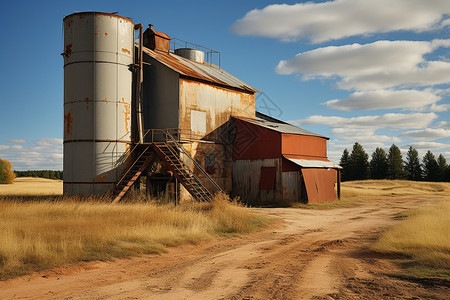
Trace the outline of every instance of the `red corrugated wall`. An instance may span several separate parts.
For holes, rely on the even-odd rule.
[[[236,132],[236,137],[233,149],[233,160],[254,159],[281,158],[281,133],[250,123],[240,119],[234,119]]]
[[[336,198],[336,192],[334,188],[337,178],[337,174],[335,169],[302,169],[302,173],[304,178],[305,183],[308,197],[308,203],[318,203],[326,201],[334,201]]]

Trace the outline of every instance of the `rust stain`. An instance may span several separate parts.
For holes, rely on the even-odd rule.
[[[130,54],[130,50],[126,49],[127,48],[122,48],[122,52],[129,54]]]
[[[105,103],[108,103],[106,96],[103,100]]]
[[[118,102],[124,104],[128,104],[125,100],[123,96],[121,101],[120,99]]]
[[[108,36],[108,33],[106,31],[104,35],[107,36]]]
[[[95,35],[98,35],[98,32],[96,32]]]
[[[72,44],[68,44],[67,46],[66,44],[65,54],[68,58],[72,53]]]
[[[71,112],[64,114],[64,133],[67,137],[72,135],[73,121],[73,117]]]
[[[124,106],[124,111],[123,111],[125,118],[125,128],[126,132],[129,132],[130,130],[130,118],[131,110],[129,105],[125,105],[127,106]]]
[[[106,175],[100,176],[100,175],[95,177],[94,181],[97,182],[106,182],[106,179],[108,174],[104,174]]]
[[[84,100],[86,101],[86,108],[88,111],[89,105],[89,99],[87,96]]]

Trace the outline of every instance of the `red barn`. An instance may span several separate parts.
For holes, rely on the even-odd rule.
[[[336,199],[336,192],[339,192],[339,172],[340,166],[330,162],[327,158],[327,149],[326,145],[328,138],[256,112],[256,118],[250,118],[234,117],[234,124],[236,135],[233,147],[233,185],[233,194],[255,203],[265,203],[285,201],[295,201],[307,203],[317,203],[325,201],[332,201]]]

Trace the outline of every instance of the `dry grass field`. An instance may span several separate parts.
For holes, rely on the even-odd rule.
[[[255,215],[236,202],[230,202],[227,196],[217,195],[211,204],[176,206],[168,205],[158,205],[153,202],[144,202],[128,204],[110,205],[111,199],[102,198],[101,201],[89,199],[80,202],[78,198],[70,197],[62,197],[40,198],[36,201],[16,196],[0,199],[0,280],[34,271],[82,261],[109,260],[113,258],[165,252],[167,247],[188,243],[195,243],[215,236],[249,232],[267,222],[266,218]]]
[[[8,196],[43,195],[62,195],[63,191],[63,184],[62,180],[55,180],[33,177],[19,177],[15,179],[14,184],[0,184],[0,196]]]
[[[55,196],[50,197],[51,203],[39,196],[40,201],[21,201],[19,197],[4,197],[0,202],[0,231],[5,233],[0,239],[0,263],[3,279],[34,270],[43,270],[27,276],[0,282],[0,299],[12,299],[18,296],[33,298],[71,298],[228,299],[445,299],[450,292],[450,248],[450,183],[369,180],[343,183],[341,202],[296,208],[246,208],[219,198],[212,204],[173,207],[142,202],[114,205],[91,200],[82,203]],[[254,230],[269,222],[270,217],[279,220],[264,230]],[[130,255],[135,257],[115,260],[110,259]],[[88,263],[91,259],[103,261]]]

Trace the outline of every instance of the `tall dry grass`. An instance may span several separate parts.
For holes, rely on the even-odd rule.
[[[433,275],[450,277],[450,197],[446,201],[427,207],[415,211],[408,217],[398,225],[385,232],[374,245],[374,249],[381,252],[394,253],[403,255],[408,258],[402,261],[407,270],[411,273],[419,275]]]
[[[265,224],[267,220],[250,212],[236,202],[230,202],[227,196],[217,195],[211,204],[184,206],[160,205],[150,202],[127,203],[116,205],[94,200],[82,202],[72,200],[75,198],[53,198],[52,202],[42,201],[24,201],[20,198],[7,198],[0,201],[0,274],[0,278],[4,279],[43,269],[82,261],[99,260],[108,260],[114,257],[120,257],[150,253],[157,253],[165,251],[166,247],[187,243],[195,243],[218,235],[243,233],[248,232]]]

